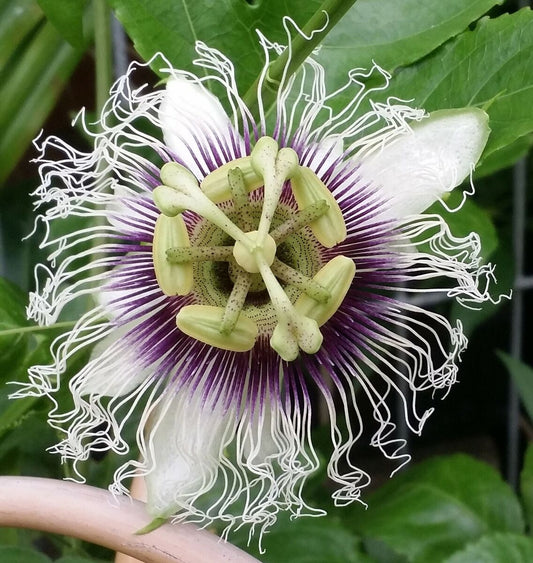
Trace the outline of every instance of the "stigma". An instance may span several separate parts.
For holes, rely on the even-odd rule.
[[[300,166],[297,153],[289,147],[280,148],[273,138],[261,137],[249,155],[227,163],[210,173],[200,184],[192,173],[178,163],[166,163],[161,170],[161,185],[154,189],[153,198],[160,214],[155,226],[152,251],[155,274],[161,291],[168,296],[194,295],[193,303],[182,306],[176,317],[177,327],[187,335],[211,346],[236,352],[246,352],[253,348],[259,335],[267,331],[271,347],[286,361],[294,361],[302,351],[311,355],[319,351],[323,338],[320,328],[338,309],[352,283],[355,273],[355,263],[350,259],[339,254],[324,264],[320,259],[303,271],[286,260],[288,242],[298,236],[305,255],[307,247],[332,248],[347,238],[346,226],[339,206],[328,188],[309,167]],[[216,280],[202,273],[205,269],[194,270],[194,264],[226,262],[231,288],[226,291],[223,302],[213,304],[210,295]],[[182,213],[194,212],[215,236],[192,244]],[[249,304],[259,293],[268,295],[268,306],[252,308]],[[289,206],[280,200],[288,188],[296,205]],[[303,238],[302,231],[311,232]]]

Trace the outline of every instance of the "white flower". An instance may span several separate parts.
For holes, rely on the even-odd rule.
[[[321,394],[329,413],[333,449],[327,476],[338,486],[333,496],[340,505],[358,498],[370,477],[353,463],[352,448],[365,427],[373,431],[372,443],[390,458],[406,461],[388,402],[401,396],[408,428],[418,434],[430,412],[417,412],[417,396],[424,391],[447,390],[456,379],[456,362],[466,343],[460,324],[453,326],[442,316],[398,299],[396,290],[442,292],[469,304],[485,301],[492,268],[481,263],[479,237],[454,238],[441,217],[420,213],[470,175],[488,137],[487,116],[478,109],[451,110],[430,116],[399,103],[373,104],[366,114],[359,108],[367,95],[354,72],[341,93],[353,95],[343,109],[335,114],[328,105],[339,92],[327,93],[323,69],[310,58],[296,74],[282,81],[273,112],[260,105],[260,119],[255,121],[237,91],[232,63],[219,52],[197,43],[199,77],[167,67],[166,89],[153,91],[131,84],[137,65],[114,85],[90,153],[77,150],[55,137],[39,144],[41,184],[36,193],[46,231],[42,246],[49,249],[51,265],[36,268],[37,290],[31,297],[28,315],[43,324],[54,323],[65,305],[84,295],[94,295],[96,305],[54,345],[54,365],[32,367],[29,383],[17,393],[53,395],[71,354],[98,341],[89,363],[69,382],[75,405],[70,412],[51,411],[50,423],[66,432],[56,450],[65,459],[84,461],[92,450],[110,449],[126,455],[130,449],[121,436],[123,427],[134,411],[142,412],[137,437],[141,460],[129,459],[116,473],[112,490],[125,492],[124,482],[133,475],[146,475],[150,514],[206,523],[271,525],[280,509],[297,514],[321,514],[303,501],[302,486],[319,465],[311,434],[314,397]],[[53,239],[49,224],[74,215],[98,222]],[[227,108],[207,89],[212,83],[227,90]],[[366,399],[372,407],[372,420],[362,418],[358,405]],[[265,54],[281,49],[260,37]]]

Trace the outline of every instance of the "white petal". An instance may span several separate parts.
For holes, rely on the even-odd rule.
[[[233,136],[237,136],[228,117],[218,99],[201,85],[179,77],[174,77],[167,82],[166,89],[166,94],[160,106],[159,116],[166,145],[176,154],[198,179],[203,178],[213,167],[209,165],[209,161],[219,158],[225,163],[228,159],[224,157],[224,152],[233,151],[231,140]]]
[[[401,218],[408,215],[422,212],[438,199],[458,185],[470,174],[481,155],[489,135],[488,116],[484,111],[475,108],[434,111],[429,117],[413,125],[411,130],[378,152],[365,158],[360,167],[360,172],[364,181],[370,182],[380,190],[385,200],[391,203],[386,214],[392,218]]]
[[[168,517],[182,507],[189,506],[197,497],[210,489],[214,484],[224,447],[233,436],[235,415],[231,412],[225,412],[218,406],[213,408],[209,403],[205,404],[200,398],[182,390],[174,395],[172,391],[162,401],[151,418],[155,421],[149,438],[148,463],[151,469],[145,477],[148,497],[147,508],[153,517]]]
[[[78,391],[80,395],[94,394],[100,396],[119,397],[129,393],[150,377],[147,370],[140,369],[138,360],[134,351],[124,344],[124,336],[131,326],[127,325],[115,328],[111,334],[99,342],[93,350],[90,361],[80,374]]]

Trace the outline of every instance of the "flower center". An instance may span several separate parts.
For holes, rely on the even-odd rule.
[[[249,244],[245,244],[241,241],[236,241],[233,250],[233,255],[238,265],[249,273],[260,273],[260,264],[265,264],[270,268],[275,258],[277,248],[275,240],[268,234],[264,237],[262,244],[259,244],[259,231],[244,232],[245,241]]]
[[[162,185],[153,190],[154,201],[161,213],[156,223],[153,241],[153,258],[156,277],[161,290],[169,296],[189,294],[195,286],[210,283],[196,278],[194,265],[203,262],[228,262],[228,276],[232,287],[223,306],[196,304],[182,307],[176,318],[178,328],[191,337],[219,348],[236,351],[246,351],[252,349],[260,332],[261,322],[245,311],[249,293],[266,290],[276,320],[269,332],[271,346],[285,361],[295,360],[300,351],[315,353],[321,348],[322,336],[319,327],[333,315],[343,301],[355,274],[355,265],[351,259],[338,255],[312,275],[294,268],[283,260],[283,243],[307,226],[321,246],[332,247],[346,238],[346,227],[339,207],[329,190],[311,169],[299,165],[297,154],[290,148],[278,148],[276,141],[268,136],[258,140],[250,156],[237,159],[212,172],[199,185],[192,173],[178,163],[166,163],[161,170]],[[224,236],[220,244],[192,244],[182,214],[186,211],[193,211]],[[288,207],[279,203],[287,181],[299,209],[287,214]],[[263,187],[262,206],[258,215],[257,201],[252,202],[248,193]],[[216,205],[229,200],[232,205]]]

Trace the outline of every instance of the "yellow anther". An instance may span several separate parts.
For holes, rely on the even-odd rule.
[[[317,301],[308,295],[304,293],[298,298],[294,305],[295,310],[302,315],[314,319],[320,327],[336,312],[344,299],[352,283],[356,270],[355,263],[350,258],[340,255],[334,258],[325,265],[313,278],[321,286],[328,291],[331,297],[327,302],[323,303]]]
[[[181,215],[170,217],[161,214],[156,221],[154,232],[152,252],[154,268],[157,281],[162,291],[168,296],[181,295],[186,295],[191,291],[193,284],[193,269],[191,263],[184,263],[178,264],[167,261],[167,249],[174,247],[189,247],[190,244],[186,226]]]
[[[222,322],[225,312],[224,308],[205,305],[187,305],[180,310],[176,318],[176,323],[179,329],[186,334],[200,341],[215,347],[236,352],[244,352],[249,350],[253,347],[258,334],[258,329],[256,324],[241,312],[231,332],[221,331]]]
[[[215,170],[205,177],[200,186],[203,191],[208,198],[215,203],[219,203],[226,200],[230,199],[232,195],[228,180],[228,172],[235,168],[239,168],[243,175],[244,184],[247,192],[253,191],[263,185],[263,181],[262,177],[258,175],[252,166],[252,160],[251,156],[247,156],[232,161]]]
[[[304,209],[313,204],[320,201],[325,201],[330,208],[325,213],[309,224],[313,233],[320,243],[326,247],[330,248],[343,241],[347,237],[347,232],[343,216],[338,204],[330,191],[327,187],[316,175],[310,168],[300,166],[297,173],[291,179],[291,185],[293,193],[298,205],[299,209]]]

